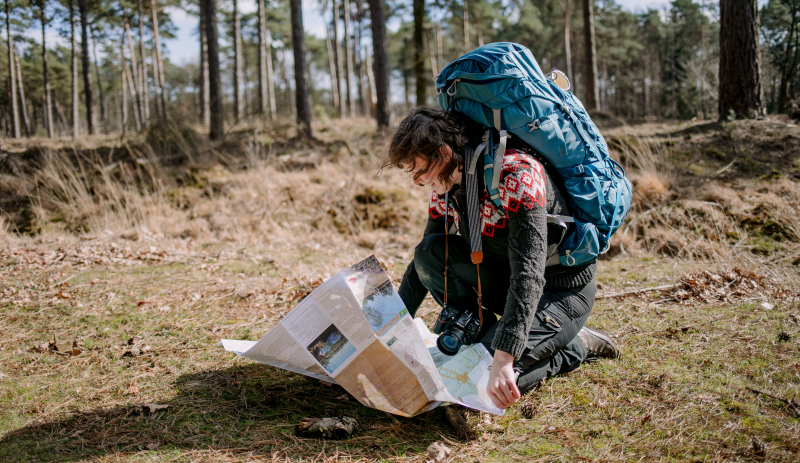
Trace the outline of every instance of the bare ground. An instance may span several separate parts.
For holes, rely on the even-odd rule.
[[[184,136],[174,138],[172,164],[158,161],[157,150],[144,139],[125,155],[97,153],[106,140],[59,157],[60,144],[39,150],[40,165],[31,167],[13,157],[30,152],[26,146],[6,147],[5,165],[24,166],[17,174],[2,172],[0,187],[15,193],[16,209],[4,207],[0,275],[0,461],[424,461],[429,443],[442,440],[452,450],[451,461],[705,461],[738,460],[797,461],[800,448],[800,307],[798,277],[800,131],[785,119],[718,126],[653,124],[609,129],[607,140],[638,186],[635,206],[598,273],[601,294],[589,323],[611,333],[622,349],[623,358],[586,365],[572,374],[552,379],[494,421],[467,410],[466,417],[481,438],[475,443],[460,442],[438,411],[397,421],[350,399],[341,388],[232,357],[215,344],[222,338],[257,339],[324,278],[373,252],[397,281],[403,273],[425,219],[427,194],[393,172],[374,178],[385,138],[364,121],[317,126],[323,146],[295,145],[282,130],[233,134],[224,145],[191,147]],[[324,441],[297,438],[292,427],[304,417],[320,417],[339,412],[357,418],[362,428],[350,441]],[[431,323],[438,311],[428,299],[420,315]],[[76,165],[83,153],[84,170],[65,167],[64,158]]]

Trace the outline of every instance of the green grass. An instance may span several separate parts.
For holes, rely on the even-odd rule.
[[[236,296],[235,284],[256,284],[287,259],[312,258],[304,249],[265,265],[243,259],[226,260],[215,273],[182,263],[133,267],[90,268],[76,273],[66,291],[72,299],[36,298],[54,289],[45,283],[26,284],[34,279],[33,272],[5,279],[9,285],[30,290],[31,302],[18,307],[12,298],[2,298],[0,371],[8,376],[0,385],[0,461],[247,461],[251,458],[311,460],[321,455],[376,461],[420,460],[430,442],[445,439],[459,461],[579,460],[614,461],[706,461],[750,458],[749,438],[756,435],[768,443],[770,461],[797,461],[800,422],[778,401],[748,392],[747,387],[785,398],[800,397],[800,355],[797,319],[798,307],[780,303],[765,312],[757,300],[718,305],[660,303],[651,306],[652,297],[598,301],[589,323],[616,335],[624,357],[587,365],[572,374],[551,379],[523,400],[538,405],[533,419],[523,419],[517,404],[487,427],[476,412],[467,412],[468,419],[481,437],[478,445],[460,443],[438,410],[396,423],[382,413],[359,405],[338,386],[325,386],[318,381],[233,357],[215,345],[220,338],[258,339],[277,319],[277,314],[294,306],[273,296],[299,282],[264,288],[253,295]],[[675,266],[670,260],[646,259],[602,262],[598,278],[614,291],[670,283]],[[358,420],[361,428],[352,440],[340,442],[294,438],[293,426],[304,417],[322,417],[329,406]],[[62,339],[76,340],[85,350],[74,358],[30,349],[50,340],[54,332]],[[138,357],[123,356],[130,338],[151,348]],[[168,404],[168,408],[151,415],[136,406],[145,403]],[[436,310],[428,300],[420,314],[430,323]],[[793,335],[789,342],[776,341],[781,330]],[[191,297],[202,290],[201,300]]]

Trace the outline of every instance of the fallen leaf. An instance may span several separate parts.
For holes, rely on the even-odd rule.
[[[11,378],[9,376],[1,372],[0,373],[0,381]]]
[[[160,447],[160,443],[158,442],[152,442],[154,443],[150,443],[146,444],[146,448],[150,450],[155,450]]]
[[[767,302],[763,302],[762,301],[761,306],[764,310],[772,310],[774,307],[774,305]]]
[[[68,299],[72,298],[72,296],[68,294],[65,293],[64,294],[62,289],[59,289],[58,294],[58,298],[63,299]]]
[[[127,392],[128,394],[133,395],[137,395],[140,393],[140,389],[135,384],[131,386],[130,386]]]
[[[427,458],[426,463],[437,463],[442,461],[448,457],[451,453],[451,449],[445,445],[442,441],[435,441],[428,446],[427,451]]]

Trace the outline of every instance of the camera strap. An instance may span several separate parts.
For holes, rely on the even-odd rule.
[[[447,286],[449,258],[449,236],[450,232],[449,213],[449,191],[445,195],[445,252],[445,259],[443,277],[444,275],[444,289],[443,302],[445,306],[447,305],[448,291]],[[482,260],[482,252],[478,253],[472,253],[472,261],[476,264],[477,278],[477,290],[478,316],[481,329],[484,323],[483,318],[482,295],[480,272],[480,264]]]

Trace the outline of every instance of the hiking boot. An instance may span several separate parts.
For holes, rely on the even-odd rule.
[[[583,327],[579,332],[577,336],[583,343],[587,350],[587,356],[585,361],[592,361],[601,358],[608,358],[615,359],[620,357],[619,351],[609,336],[602,331]]]

